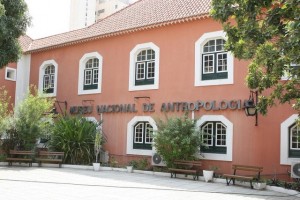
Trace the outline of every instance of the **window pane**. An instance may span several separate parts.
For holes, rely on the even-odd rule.
[[[300,143],[299,139],[300,141],[299,135],[300,133],[299,128],[296,124],[295,126],[291,128],[290,133],[290,149],[296,150],[300,150]]]
[[[84,83],[86,85],[91,85],[92,83],[92,70],[85,70],[84,72],[85,76]]]
[[[146,50],[144,50],[140,52],[137,57],[137,61],[145,61],[146,59]]]
[[[213,124],[211,123],[207,123],[207,124],[203,126],[201,130],[202,130],[203,134],[202,137],[203,141],[206,145],[211,146],[213,145]]]
[[[216,51],[224,51],[225,40],[221,39],[217,39],[216,42]]]
[[[155,62],[148,62],[147,65],[147,78],[149,79],[153,79],[155,76]]]
[[[217,123],[216,126],[216,146],[226,146],[226,127],[221,123]]]
[[[98,69],[94,69],[93,72],[93,84],[98,84]]]
[[[148,49],[150,50],[147,50],[147,60],[151,60],[155,59],[155,53],[152,49]]]
[[[143,134],[144,124],[142,123],[140,123],[135,126],[134,141],[136,143],[143,143]]]
[[[95,58],[93,60],[93,68],[98,68],[99,66],[99,59]]]
[[[227,71],[227,53],[220,53],[222,54],[217,54],[217,61],[218,65],[217,68],[218,72],[222,72]]]
[[[49,88],[50,88],[50,76],[48,75],[44,75],[44,86],[43,90],[45,90]]]
[[[54,74],[51,74],[50,79],[50,88],[54,88],[54,83],[55,79]]]
[[[204,55],[203,58],[203,64],[204,68],[203,69],[203,73],[213,73],[214,71],[214,54],[206,54],[208,55]]]
[[[89,69],[93,67],[93,61],[94,60],[90,59],[86,62],[86,68]]]
[[[136,72],[136,80],[140,80],[145,79],[145,63],[137,63]]]
[[[215,52],[215,40],[211,40],[207,42],[204,46],[203,52]]]
[[[153,132],[153,127],[148,123],[146,123],[145,138],[145,143],[147,144],[151,144],[153,140],[152,134]]]

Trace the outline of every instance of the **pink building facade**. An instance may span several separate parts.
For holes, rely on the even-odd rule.
[[[59,112],[59,106],[69,114],[79,114],[98,120],[103,119],[103,129],[108,139],[104,149],[121,163],[126,163],[131,157],[144,156],[150,159],[155,152],[152,148],[147,127],[157,129],[156,119],[163,119],[167,116],[181,116],[187,111],[190,117],[197,120],[197,127],[209,133],[212,137],[207,143],[212,147],[204,153],[204,168],[213,165],[219,165],[221,173],[231,173],[231,164],[240,164],[262,166],[266,175],[285,174],[289,170],[292,162],[299,160],[300,145],[292,146],[297,141],[290,135],[298,129],[294,121],[298,117],[290,105],[280,105],[270,109],[267,116],[258,115],[258,126],[255,126],[255,118],[246,116],[244,110],[244,101],[249,98],[249,90],[245,84],[248,62],[235,59],[233,55],[224,49],[226,37],[221,25],[209,17],[210,0],[141,0],[89,27],[83,29],[28,42],[17,68],[23,71],[23,79],[17,82],[16,98],[21,99],[25,90],[24,85],[35,84],[42,91],[46,91],[47,95],[57,99],[56,107]]]

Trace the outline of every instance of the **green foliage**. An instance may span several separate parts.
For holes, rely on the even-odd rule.
[[[34,149],[35,145],[36,145],[37,139],[51,133],[51,128],[53,123],[51,114],[46,115],[45,113],[49,113],[52,109],[54,103],[54,99],[45,98],[42,94],[38,93],[37,87],[31,86],[24,100],[17,105],[15,109],[15,113],[13,121],[15,131],[17,136],[16,141],[18,141],[18,149],[30,150]]]
[[[174,160],[178,159],[185,160],[196,160],[195,154],[199,151],[199,148],[202,144],[201,135],[199,130],[195,126],[195,121],[191,119],[190,120],[186,114],[182,117],[168,118],[165,122],[161,120],[158,121],[158,131],[154,135],[154,146],[158,154],[162,156],[167,165],[167,166],[171,166]]]
[[[0,87],[0,139],[2,135],[2,134],[6,132],[9,126],[9,119],[12,113],[9,111],[9,107],[10,97],[8,96],[8,92],[6,91],[4,87]]]
[[[149,165],[149,163],[146,157],[143,158],[138,160],[131,160],[128,164],[128,166],[133,166],[134,169],[143,170],[147,169]]]
[[[271,88],[272,92],[267,96],[261,95],[258,107],[258,109],[262,114],[266,114],[268,107],[275,105],[276,99],[280,104],[294,102],[293,106],[295,110],[300,111],[300,95],[299,86],[300,68],[293,65],[294,64],[300,66],[300,14],[299,0],[276,0],[256,1],[234,0],[213,0],[211,13],[212,17],[222,23],[228,37],[226,48],[234,53],[235,57],[242,59],[251,59],[251,63],[249,67],[248,75],[246,79],[248,87],[252,89],[257,87],[260,93]],[[281,81],[282,75],[288,75],[288,81]]]
[[[3,121],[5,121],[6,138],[3,142],[3,148],[7,151],[11,149],[33,150],[35,148],[37,140],[47,134],[49,130],[51,132],[52,114],[46,115],[44,114],[51,111],[54,101],[53,99],[48,99],[39,94],[36,87],[31,86],[28,91],[23,101],[16,106],[14,110],[14,115],[4,115]],[[8,106],[8,102],[1,104],[5,106],[1,108],[2,112],[7,112],[3,108]]]
[[[1,0],[0,3],[0,61],[0,68],[6,65],[10,62],[16,62],[21,54],[21,49],[17,39],[21,36],[25,34],[27,26],[30,24],[30,18],[28,15],[28,9],[26,4],[24,0]]]
[[[96,163],[98,162],[98,158],[101,150],[101,148],[104,142],[104,136],[103,138],[102,128],[98,128],[100,129],[96,131],[95,139],[94,144],[94,150],[96,159]]]
[[[95,137],[97,130],[98,124],[90,121],[83,117],[77,116],[68,116],[64,117],[60,117],[55,124],[53,132],[51,136],[50,144],[50,148],[56,151],[61,151],[65,153],[64,162],[71,164],[89,164],[93,162],[94,156],[94,147]]]

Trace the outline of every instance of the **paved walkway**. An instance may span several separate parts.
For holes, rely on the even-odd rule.
[[[298,200],[300,196],[292,195],[266,190],[261,191],[249,189],[251,187],[233,186],[227,186],[223,183],[206,183],[203,181],[196,181],[174,178],[163,176],[115,171],[99,171],[97,172],[90,170],[63,168],[33,167],[2,167],[0,169],[0,195],[1,199],[10,200],[93,200],[97,199],[106,200],[136,200],[199,200],[203,199],[208,200],[266,200]]]

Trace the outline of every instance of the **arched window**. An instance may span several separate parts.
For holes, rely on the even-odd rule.
[[[137,55],[136,60],[135,81],[135,85],[145,85],[154,84],[155,72],[155,51],[154,51],[151,49],[146,49],[148,50],[143,50]]]
[[[153,139],[153,135],[152,135],[157,129],[157,127],[155,121],[149,116],[135,116],[127,125],[127,147],[126,152],[127,154],[152,156],[153,152],[152,145]]]
[[[134,49],[130,52],[130,61],[129,82],[129,91],[142,90],[147,90],[158,89],[159,83],[159,47],[152,43],[147,43],[143,44],[140,44],[136,45]]]
[[[200,148],[201,153],[205,158],[209,160],[213,160],[232,161],[233,138],[233,124],[225,117],[221,115],[204,115],[197,121],[196,126],[203,132],[203,141],[207,144],[208,148]]]
[[[87,53],[83,55],[79,62],[79,68],[78,89],[78,93],[79,95],[88,94],[92,94],[101,93],[102,79],[102,64],[103,60],[101,55],[100,54],[96,52],[91,52],[93,53]]]
[[[99,78],[98,79],[99,67],[99,59],[97,58],[93,58],[91,59],[90,59],[86,62],[84,72],[84,90],[96,89],[98,88],[98,84]]]
[[[215,153],[226,154],[227,150],[226,134],[227,130],[226,126],[221,122],[207,122],[201,126],[201,130],[203,134],[202,136],[203,140],[203,141],[207,146],[209,148],[205,148],[201,149],[201,152],[206,153]]]
[[[45,69],[44,73],[43,82],[43,91],[46,93],[53,93],[54,91],[55,74],[55,69],[54,65],[48,65]]]
[[[227,66],[227,53],[224,49],[225,40],[223,39],[212,39],[214,40],[210,40],[203,46],[202,63],[202,69],[203,73],[202,76],[202,80],[221,79],[227,78],[228,77]]]
[[[45,93],[47,97],[48,96],[56,96],[57,90],[57,80],[58,68],[58,64],[53,60],[47,60],[49,61],[44,61],[40,67],[39,72],[39,91]]]
[[[212,32],[203,34],[195,43],[195,86],[221,85],[224,84],[233,84],[233,55],[225,50],[224,46],[226,42],[225,33],[222,31]]]
[[[133,143],[133,148],[136,149],[152,149],[152,145],[153,137],[152,139],[153,128],[149,122],[138,122],[134,127],[134,131],[133,136],[134,134]]]
[[[293,124],[289,129],[289,157],[292,158],[300,158],[300,128],[297,124]]]

